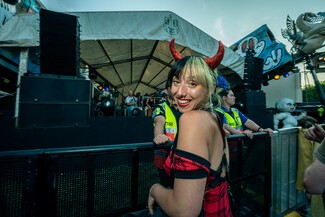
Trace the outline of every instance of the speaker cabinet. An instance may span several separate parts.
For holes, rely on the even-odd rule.
[[[19,128],[42,127],[71,126],[89,125],[91,100],[91,85],[90,81],[79,78],[63,77],[56,77],[48,75],[40,75],[36,76],[22,76],[21,80],[19,106]]]
[[[78,20],[76,16],[55,12],[43,9],[40,9],[40,47],[41,51],[40,60],[40,72],[43,74],[50,74],[70,76],[77,76],[79,73],[80,51],[80,28]]]
[[[266,109],[266,97],[264,92],[262,91],[244,91],[236,93],[235,92],[236,99],[236,103],[235,107],[237,108],[250,119],[257,123],[257,124],[262,126],[264,128],[269,127],[273,128],[273,119],[272,115],[269,114]]]
[[[260,90],[261,88],[262,79],[263,73],[263,64],[264,60],[260,58],[257,58],[251,55],[247,55],[245,58],[244,67],[244,88],[247,90]]]

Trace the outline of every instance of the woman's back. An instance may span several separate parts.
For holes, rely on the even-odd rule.
[[[224,137],[225,136],[219,119],[216,113],[197,110],[185,113],[181,116],[180,125],[180,132],[184,131],[188,132],[186,138],[179,138],[177,143],[178,149],[184,150],[200,156],[209,161],[211,165],[207,179],[207,187],[204,196],[203,205],[205,216],[232,216],[231,214],[228,194],[228,184],[226,175],[228,164],[228,151]]]

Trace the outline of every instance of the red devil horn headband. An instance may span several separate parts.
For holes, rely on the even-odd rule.
[[[170,50],[173,57],[175,61],[177,61],[183,58],[183,55],[179,52],[177,51],[174,44],[175,38],[173,38],[170,43]]]
[[[209,58],[208,57],[204,59],[207,64],[208,64],[211,69],[214,69],[219,65],[223,58],[224,54],[224,46],[220,40],[219,42],[219,47],[218,51],[213,57]],[[176,49],[174,45],[175,38],[173,38],[170,43],[170,50],[173,57],[175,61],[177,61],[183,58],[183,55],[179,52]]]

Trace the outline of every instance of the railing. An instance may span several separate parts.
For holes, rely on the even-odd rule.
[[[276,217],[283,216],[289,212],[305,205],[305,195],[302,191],[298,191],[296,188],[297,168],[298,142],[297,136],[300,128],[292,128],[290,129],[279,129],[279,132],[277,130],[272,138],[272,143],[271,147],[272,151],[272,199],[271,216]]]
[[[0,152],[0,204],[1,216],[79,216],[120,216],[124,213],[143,208],[146,206],[149,187],[159,181],[158,171],[153,164],[153,151],[156,147],[151,143],[130,144],[52,149],[41,149],[25,151],[12,151]],[[271,204],[271,140],[266,133],[256,133],[253,140],[240,136],[229,136],[228,141],[231,148],[231,185],[237,199],[238,210],[241,216],[269,216]]]

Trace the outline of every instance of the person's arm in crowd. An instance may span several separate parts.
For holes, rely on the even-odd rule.
[[[160,144],[164,144],[164,143],[172,141],[169,137],[164,134],[165,124],[165,117],[161,115],[159,115],[154,118],[154,139],[153,139],[155,144],[159,145]]]
[[[137,105],[138,98],[137,97],[133,97],[133,99],[131,103],[131,105],[135,106],[136,105]]]
[[[248,128],[252,130],[254,132],[268,132],[269,136],[271,137],[273,134],[273,130],[269,128],[265,128],[265,129],[260,126],[250,119],[248,119],[245,123],[244,125]]]
[[[306,131],[305,136],[306,139],[314,141],[319,143],[322,142],[325,137],[325,131],[322,127],[317,124],[315,124],[315,125],[311,127]]]
[[[307,192],[313,194],[322,194],[325,190],[325,139],[324,139],[318,149],[316,150],[315,155],[316,158],[314,162],[309,166],[307,168],[304,173],[303,183]]]
[[[231,135],[231,133],[226,129],[225,125],[223,125],[223,129],[225,133],[225,135],[226,137]]]
[[[227,124],[225,124],[223,125],[224,129],[225,129],[230,132],[231,135],[240,134],[244,134],[248,137],[252,139],[253,137],[253,132],[250,130],[246,130],[244,131],[238,130],[234,128]]]
[[[150,97],[148,97],[146,101],[146,106],[149,108],[151,108],[149,104],[149,101]]]

